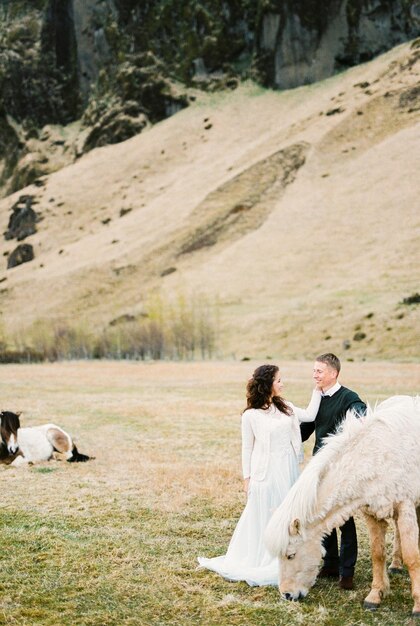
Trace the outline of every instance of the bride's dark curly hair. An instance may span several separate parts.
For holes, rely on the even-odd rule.
[[[292,410],[287,404],[284,399],[279,396],[275,396],[271,397],[273,382],[278,373],[279,369],[276,365],[266,364],[258,367],[254,372],[247,384],[246,392],[247,402],[247,409],[252,408],[259,409],[257,408],[268,409],[272,403],[282,412],[288,415],[292,414]]]

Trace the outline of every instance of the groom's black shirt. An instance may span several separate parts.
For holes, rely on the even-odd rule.
[[[324,438],[328,435],[334,433],[341,422],[345,418],[347,410],[353,410],[359,415],[364,415],[367,409],[366,405],[355,392],[342,386],[331,396],[326,395],[322,397],[319,409],[316,418],[314,422],[307,422],[300,425],[302,441],[306,441],[315,430],[315,444],[313,452],[314,454],[322,447]]]

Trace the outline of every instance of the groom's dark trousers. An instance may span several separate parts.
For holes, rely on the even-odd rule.
[[[324,559],[324,567],[333,570],[337,570],[340,576],[346,577],[354,575],[354,570],[357,558],[358,549],[356,528],[352,516],[339,529],[341,534],[340,551],[340,555],[338,552],[338,541],[336,529],[333,529],[332,533],[323,539],[323,546],[326,551]]]

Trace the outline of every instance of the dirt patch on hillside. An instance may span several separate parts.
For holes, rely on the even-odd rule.
[[[377,93],[372,97],[368,97],[347,114],[344,108],[341,113],[342,121],[335,125],[330,132],[326,134],[324,138],[317,147],[317,151],[326,160],[336,163],[341,163],[346,157],[353,156],[356,150],[358,155],[403,129],[412,126],[415,119],[419,117],[420,105],[419,107],[420,91],[418,86],[405,86],[400,89],[388,90]],[[369,86],[364,90],[369,92]]]
[[[231,241],[261,226],[286,187],[294,181],[298,171],[304,165],[309,145],[303,142],[279,151],[253,165],[208,195],[203,202],[199,204],[192,214],[190,222],[190,231],[181,245],[178,256],[194,252],[227,239]]]

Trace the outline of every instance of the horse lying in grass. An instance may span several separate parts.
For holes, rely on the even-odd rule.
[[[392,568],[399,569],[402,562],[398,562],[399,541],[403,560],[410,575],[414,603],[413,616],[420,617],[420,571],[419,526],[415,511],[420,504],[420,397],[395,396],[368,410],[367,416],[359,419],[351,414],[346,417],[337,433],[327,438],[326,444],[311,460],[272,517],[266,529],[266,543],[271,553],[279,557],[279,589],[283,599],[296,600],[305,597],[316,579],[323,550],[320,540],[334,528],[340,526],[360,508],[366,517],[370,537],[373,579],[371,589],[364,602],[365,608],[376,609],[389,590],[389,581],[385,564],[385,535],[388,519],[394,518],[398,530]]]
[[[49,460],[57,453],[62,453],[68,462],[84,462],[92,458],[79,452],[70,435],[58,426],[54,424],[46,424],[34,427],[21,428],[19,415],[8,411],[0,412],[1,426],[0,463],[9,464],[15,466]]]

